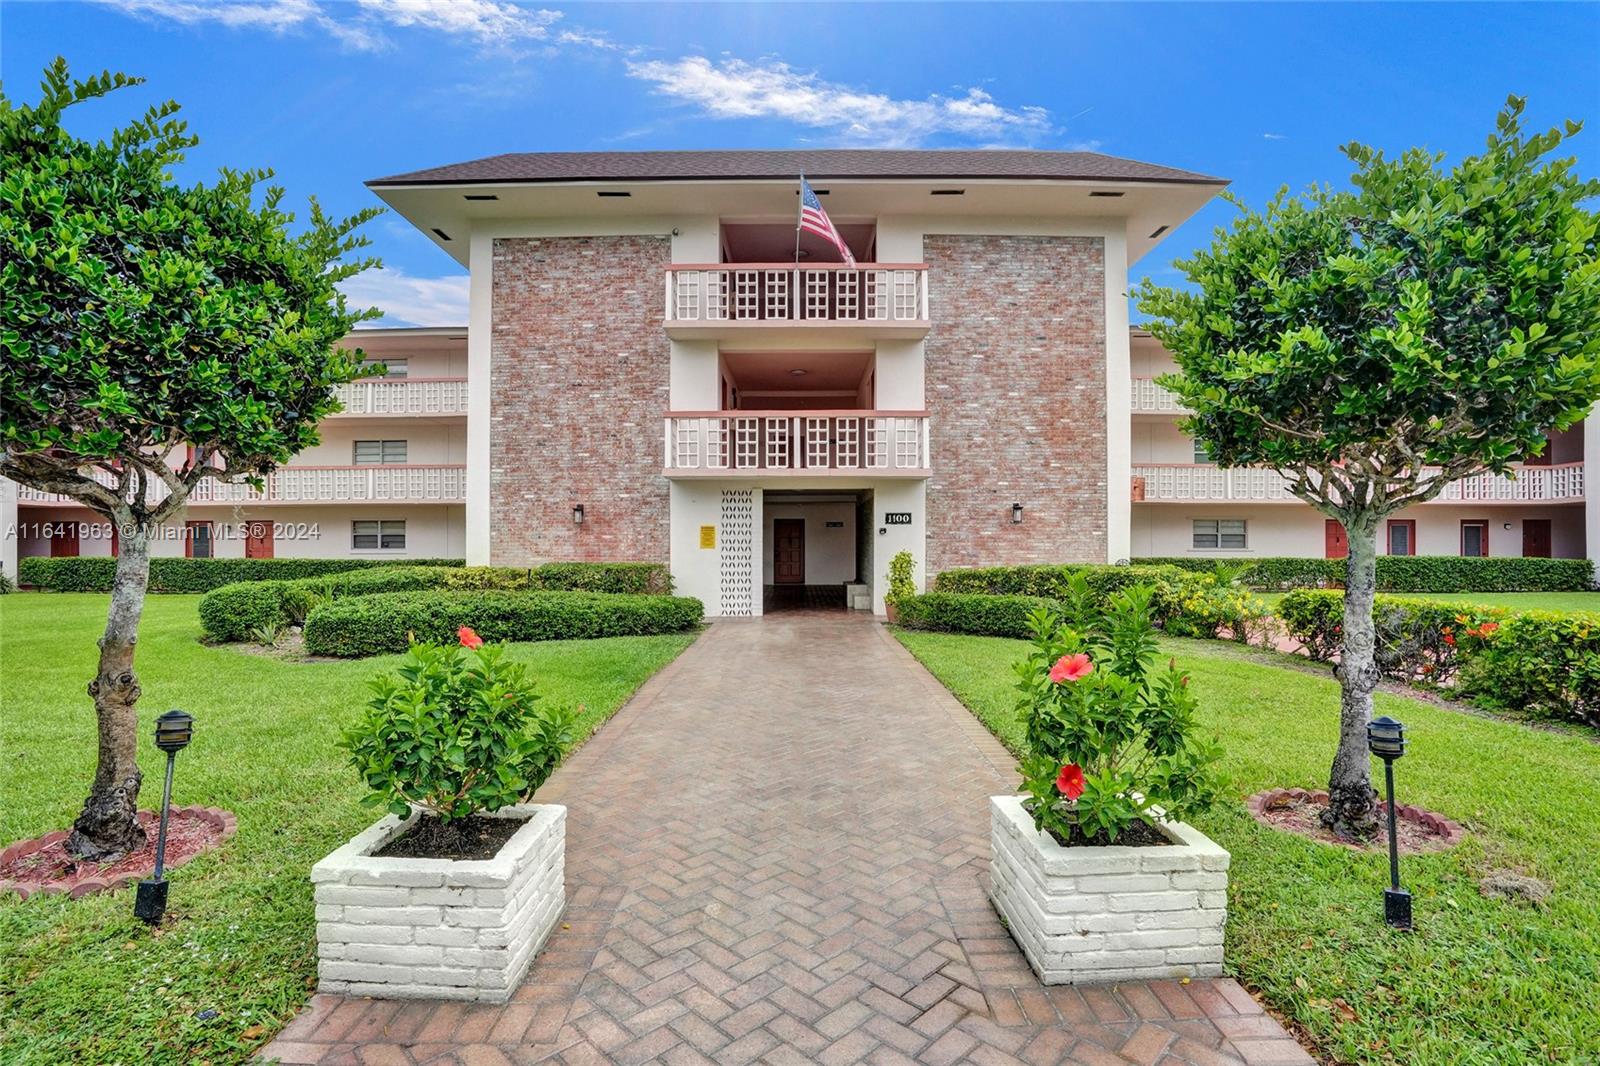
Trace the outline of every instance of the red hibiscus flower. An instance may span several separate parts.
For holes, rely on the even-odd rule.
[[[463,625],[458,630],[458,637],[460,645],[468,649],[476,649],[482,646],[484,642],[471,627]]]
[[[1067,798],[1074,801],[1082,795],[1085,789],[1084,776],[1081,766],[1075,764],[1065,764],[1060,770],[1055,785],[1058,791]]]
[[[1443,634],[1443,640],[1447,645],[1454,646],[1456,643],[1456,638],[1448,631]]]
[[[1088,655],[1082,652],[1062,657],[1054,664],[1049,673],[1049,678],[1053,683],[1074,682],[1088,676],[1095,669]]]

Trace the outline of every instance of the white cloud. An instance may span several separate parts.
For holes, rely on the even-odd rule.
[[[1262,134],[1262,138],[1269,140],[1281,140],[1286,139],[1286,135],[1280,133],[1266,132]]]
[[[399,28],[418,28],[450,35],[468,36],[485,43],[507,43],[518,40],[547,38],[551,25],[563,17],[560,11],[524,8],[516,4],[494,0],[358,0],[363,13]]]
[[[705,114],[717,118],[775,118],[814,128],[837,130],[850,140],[889,145],[914,145],[940,134],[1029,142],[1052,131],[1048,110],[1038,107],[1006,108],[981,88],[968,88],[963,96],[949,97],[935,94],[923,99],[899,99],[830,82],[771,58],[755,63],[729,57],[716,64],[699,55],[668,61],[654,60],[627,64],[630,76],[653,84],[658,93],[699,107]]]
[[[155,20],[166,20],[185,25],[214,22],[234,28],[265,29],[280,33],[303,26],[323,16],[315,0],[220,0],[216,3],[205,0],[98,0],[98,2],[119,8],[129,14]]]
[[[355,307],[377,306],[385,314],[376,324],[387,326],[464,326],[468,320],[468,300],[469,280],[467,276],[415,277],[395,268],[379,268],[366,271],[341,283],[339,287]]]

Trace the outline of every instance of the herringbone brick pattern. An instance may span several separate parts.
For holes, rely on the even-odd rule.
[[[989,795],[1016,787],[1015,765],[1002,747],[875,624],[849,615],[800,614],[720,623],[656,679],[540,792],[539,800],[568,804],[568,912],[511,1003],[502,1007],[351,1000],[319,995],[265,1052],[290,1063],[750,1063],[1070,1063],[1099,1064],[1306,1063],[1310,1057],[1232,980],[1047,989],[1039,985],[985,899]]]

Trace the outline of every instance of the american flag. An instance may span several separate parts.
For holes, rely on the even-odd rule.
[[[855,267],[855,260],[849,248],[832,223],[813,189],[802,175],[800,179],[800,201],[799,229],[815,233],[832,243],[840,253],[845,264],[850,267]]]

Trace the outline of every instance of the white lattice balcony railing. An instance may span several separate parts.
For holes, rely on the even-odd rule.
[[[465,502],[465,465],[336,466],[283,466],[265,477],[261,492],[244,483],[226,483],[208,479],[197,484],[190,498],[190,504],[236,504],[380,502],[451,503]],[[19,485],[18,502],[28,504],[77,504],[72,498]],[[148,502],[158,502],[169,494],[164,484],[153,484],[147,491]],[[95,471],[94,479],[109,486],[113,483],[110,473]]]
[[[1293,502],[1297,500],[1288,490],[1285,478],[1273,471],[1259,468],[1223,468],[1207,464],[1143,464],[1133,466],[1134,499],[1152,502],[1213,501]],[[1431,502],[1454,503],[1546,503],[1584,500],[1584,463],[1570,463],[1550,466],[1524,465],[1515,468],[1515,477],[1483,473],[1452,482]]]
[[[333,417],[364,415],[396,416],[419,415],[466,415],[468,402],[466,377],[420,377],[416,378],[384,378],[360,380],[339,386],[336,393],[344,408]]]
[[[926,322],[928,315],[927,272],[926,264],[807,264],[688,264],[668,266],[666,281],[666,318],[669,323],[745,322],[775,324],[797,322],[901,324]]]
[[[1187,410],[1173,393],[1157,384],[1154,379],[1147,377],[1133,377],[1131,383],[1131,409],[1134,414],[1185,414]]]
[[[675,412],[666,416],[665,463],[669,475],[739,472],[764,473],[859,473],[889,476],[926,476],[929,464],[929,427],[926,411],[750,411]]]

